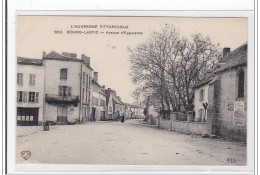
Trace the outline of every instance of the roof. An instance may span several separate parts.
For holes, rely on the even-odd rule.
[[[100,83],[97,83],[93,78],[92,80],[92,84],[97,85],[100,89],[101,87],[102,86],[98,84]]]
[[[135,102],[129,105],[131,106],[129,107],[134,108],[144,108],[137,102]]]
[[[233,67],[245,64],[247,64],[247,42],[231,52],[228,53],[218,61],[218,63],[219,67],[216,68],[214,72],[216,73],[219,72],[226,70]]]
[[[52,60],[68,61],[78,62],[82,62],[80,61],[82,60],[68,56],[65,56],[60,54],[55,51],[51,51],[50,53],[46,55],[43,59]]]
[[[247,42],[236,49],[228,53],[218,61],[217,66],[219,66],[215,68],[214,72],[210,74],[201,81],[195,86],[192,88],[198,88],[210,82],[214,81],[214,78],[217,73],[227,70],[234,67],[242,65],[247,64]]]
[[[42,66],[43,64],[43,60],[41,59],[29,58],[21,57],[17,57],[17,64],[29,65],[33,65]]]
[[[54,60],[65,61],[78,62],[82,62],[84,63],[84,61],[80,59],[72,57],[71,57],[68,55],[65,56],[65,55],[60,54],[55,51],[52,51],[44,57],[43,58],[43,59],[50,60]],[[92,70],[94,69],[90,66],[91,65],[83,64],[87,67]]]
[[[207,76],[201,81],[196,85],[192,87],[194,88],[198,88],[209,83],[214,77],[214,74],[212,73]]]

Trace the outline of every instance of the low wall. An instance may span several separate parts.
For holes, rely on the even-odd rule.
[[[161,120],[161,123],[160,128],[170,130],[171,128],[171,120]]]
[[[208,132],[206,123],[194,122],[188,122],[178,121],[174,121],[176,122],[172,122],[172,130],[178,132],[188,134],[194,134],[198,135],[207,134],[212,134]]]
[[[208,128],[206,123],[196,122],[179,121],[167,120],[163,120],[159,118],[157,118],[156,122],[156,126],[159,128],[169,130],[173,130],[173,131],[182,133],[187,134],[192,134],[201,135],[206,134],[210,135],[211,134],[209,128]]]

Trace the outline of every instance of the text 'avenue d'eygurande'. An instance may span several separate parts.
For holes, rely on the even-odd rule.
[[[143,32],[139,31],[127,31],[129,30],[129,26],[125,25],[70,25],[70,29],[66,30],[54,30],[54,34],[72,34],[93,35],[103,34],[108,35],[143,35]]]

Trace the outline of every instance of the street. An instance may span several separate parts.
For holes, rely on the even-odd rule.
[[[152,127],[142,125],[140,120],[126,120],[125,123],[117,122],[89,122],[84,124],[72,125],[58,125],[50,126],[50,131],[43,131],[42,126],[17,126],[17,146],[16,151],[17,159],[17,163],[33,163],[56,164],[99,164],[138,165],[230,165],[246,165],[246,145],[242,143],[229,142],[219,139],[201,138],[200,136],[186,135],[171,131],[162,130]],[[26,161],[21,155],[21,151],[30,151],[31,155]]]

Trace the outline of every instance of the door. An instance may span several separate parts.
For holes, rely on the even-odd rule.
[[[38,123],[38,116],[39,108],[24,108],[18,107],[17,110],[17,125],[24,126],[31,126],[36,125],[37,127]]]
[[[58,106],[57,109],[57,123],[62,124],[66,124],[67,122],[67,106]]]
[[[92,108],[92,121],[95,121],[96,119],[96,108]]]

